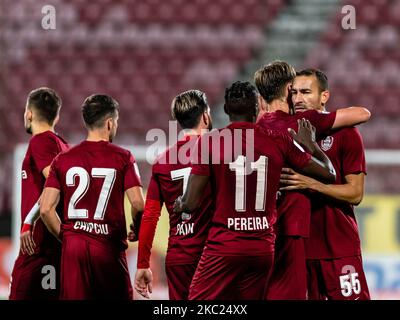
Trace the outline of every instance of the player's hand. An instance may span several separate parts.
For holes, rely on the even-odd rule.
[[[294,171],[293,169],[289,168],[282,168],[280,179],[280,183],[286,185],[278,190],[283,191],[297,190],[306,189],[310,189],[315,190],[316,188],[315,187],[319,182],[316,180],[307,176],[302,175]]]
[[[149,293],[152,293],[152,285],[153,277],[150,268],[146,268],[148,269],[137,269],[136,275],[135,276],[135,280],[134,287],[137,292],[137,293],[146,298],[149,299],[150,297]]]
[[[182,196],[179,196],[175,201],[174,203],[173,210],[176,213],[181,213],[183,211],[182,208],[182,200],[181,202]]]
[[[298,132],[296,133],[293,129],[289,128],[288,130],[291,135],[296,142],[297,142],[307,149],[308,149],[309,152],[313,153],[314,147],[315,149],[316,139],[316,131],[315,127],[311,124],[309,120],[303,118],[298,120]]]
[[[31,226],[27,225],[24,224],[24,226],[21,232],[20,239],[20,248],[22,253],[25,254],[32,255],[34,254],[36,245],[35,244],[32,237],[32,231]]]
[[[131,243],[132,242],[138,241],[139,232],[135,230],[135,227],[133,223],[131,223],[130,226],[130,230],[128,234],[128,239]]]

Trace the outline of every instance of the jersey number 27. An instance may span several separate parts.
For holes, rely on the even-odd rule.
[[[90,180],[89,174],[83,167],[71,167],[66,174],[66,184],[71,187],[75,186],[76,177],[79,177],[79,183],[69,202],[68,209],[68,219],[81,219],[88,218],[88,209],[77,209],[76,205],[85,195],[89,188]],[[104,180],[101,191],[99,195],[95,212],[93,218],[96,220],[103,220],[108,201],[115,181],[116,174],[116,170],[112,168],[92,168],[91,175],[94,178],[103,178]]]

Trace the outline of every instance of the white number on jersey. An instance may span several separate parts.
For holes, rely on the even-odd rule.
[[[341,292],[344,297],[348,297],[352,295],[353,293],[357,295],[360,294],[361,290],[361,286],[360,282],[358,278],[358,273],[354,272],[339,277],[340,281]]]
[[[75,178],[79,176],[79,184],[75,191],[71,197],[68,207],[68,218],[73,219],[79,219],[88,218],[88,209],[76,209],[76,205],[84,196],[89,188],[90,180],[88,172],[83,167],[72,167],[67,171],[66,178],[66,182],[67,186],[75,186]],[[98,200],[95,213],[93,218],[96,220],[103,220],[105,212],[115,180],[116,174],[116,170],[111,168],[92,168],[91,174],[93,178],[104,178],[103,185]]]
[[[188,181],[190,175],[191,169],[191,167],[186,167],[188,168],[177,169],[179,170],[174,170],[170,172],[171,176],[171,178],[173,181],[183,179],[183,191],[182,196],[185,192],[187,187]]]
[[[241,155],[233,162],[229,163],[230,170],[235,171],[236,176],[235,207],[235,211],[242,212],[246,211],[246,178],[245,180],[246,173],[246,156]],[[255,208],[256,211],[265,211],[265,204],[267,188],[268,160],[267,156],[261,156],[256,162],[251,162],[251,167],[252,171],[257,171],[256,199]]]

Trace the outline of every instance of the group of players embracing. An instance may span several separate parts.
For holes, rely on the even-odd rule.
[[[224,109],[229,118],[229,126],[212,130],[212,118],[205,93],[198,90],[185,91],[174,98],[171,107],[172,116],[184,130],[184,135],[157,158],[154,163],[145,201],[137,165],[132,153],[111,143],[117,131],[119,108],[117,101],[107,95],[93,95],[87,98],[82,107],[82,114],[88,133],[86,140],[71,148],[54,131],[62,100],[50,88],[40,88],[30,92],[25,112],[25,127],[32,135],[22,168],[22,213],[21,250],[13,269],[10,299],[132,299],[133,292],[126,259],[127,240],[138,241],[137,269],[133,289],[148,299],[153,289],[153,277],[150,264],[152,244],[163,204],[169,213],[170,228],[165,266],[170,300],[366,300],[370,298],[362,263],[360,238],[353,206],[359,204],[363,198],[366,167],[362,138],[355,126],[369,120],[370,112],[362,107],[341,108],[328,113],[326,107],[330,94],[326,75],[321,70],[305,69],[297,72],[287,62],[275,61],[255,71],[254,83],[236,81],[225,90]],[[52,265],[56,268],[57,284],[53,290],[43,289],[43,265]],[[132,210],[131,231],[127,234],[124,210],[124,193],[128,197]]]

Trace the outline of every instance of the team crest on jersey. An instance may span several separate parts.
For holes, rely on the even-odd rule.
[[[323,151],[327,151],[328,150],[332,147],[334,139],[332,136],[328,136],[323,140],[321,142],[321,147]]]

